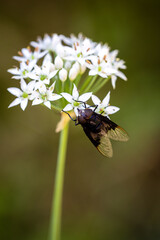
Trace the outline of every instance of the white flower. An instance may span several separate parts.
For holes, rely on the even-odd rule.
[[[32,62],[36,64],[37,61],[44,56],[47,52],[47,51],[40,52],[39,48],[36,48],[34,52],[31,51],[30,47],[26,48],[23,48],[19,54],[21,56],[14,56],[13,58],[18,61],[22,62],[22,61],[26,62],[30,61],[28,62]]]
[[[63,82],[67,80],[67,75],[68,73],[66,69],[62,68],[59,72],[59,79]]]
[[[23,90],[21,90],[18,88],[14,88],[14,87],[6,89],[9,91],[9,92],[17,97],[9,106],[9,108],[17,105],[20,104],[21,109],[24,111],[28,103],[28,100],[31,100],[31,95],[33,94],[34,90],[35,83],[36,82],[32,81],[27,84],[26,83],[22,78],[21,80],[21,84],[20,82],[21,88]]]
[[[24,62],[22,62],[21,61],[20,66],[19,70],[17,67],[15,68],[10,69],[7,71],[14,75],[12,78],[16,79],[20,80],[18,79],[24,78],[28,78],[30,73],[32,70],[35,64],[33,61],[32,62],[28,62],[28,64]]]
[[[50,38],[50,36],[46,34],[43,39],[39,37],[38,40],[38,42],[33,41],[31,42],[31,46],[44,50],[51,51],[56,51],[57,47],[61,42],[61,40],[57,34],[53,34]]]
[[[55,84],[55,81],[48,89],[45,84],[41,85],[39,89],[37,90],[40,90],[35,92],[37,93],[33,95],[33,99],[34,99],[32,103],[32,105],[37,105],[42,103],[47,107],[51,109],[51,102],[59,99],[63,97],[62,96],[57,94],[53,93]]]
[[[36,85],[38,89],[38,87],[43,83],[44,84],[48,84],[50,83],[50,79],[54,77],[57,74],[58,70],[55,70],[53,65],[49,60],[48,58],[45,58],[41,67],[40,67],[36,65],[35,65],[34,69],[29,75],[30,78],[35,80],[38,81]]]
[[[115,50],[111,52],[110,53],[108,57],[108,60],[111,64],[114,69],[115,69],[115,73],[111,75],[111,82],[114,89],[115,89],[116,85],[117,76],[118,77],[119,77],[124,80],[126,81],[127,79],[123,72],[119,71],[119,69],[126,69],[125,63],[124,61],[119,59],[118,57],[117,59],[118,51],[119,50]]]
[[[72,90],[72,95],[68,93],[63,92],[63,93],[60,94],[70,103],[68,104],[67,104],[63,110],[66,111],[71,111],[73,108],[75,113],[78,117],[78,112],[77,108],[82,107],[83,107],[83,102],[86,102],[92,95],[92,93],[91,92],[85,93],[80,96],[79,95],[76,85],[74,83],[73,92]]]
[[[120,110],[119,108],[115,106],[111,106],[109,105],[110,97],[110,93],[109,91],[105,98],[101,101],[97,96],[93,95],[92,96],[92,100],[95,105],[97,105],[97,107],[95,111],[96,112],[103,115],[108,117],[108,115],[113,114]]]
[[[86,66],[90,69],[89,74],[90,75],[92,76],[97,75],[101,76],[102,78],[106,78],[110,75],[116,73],[116,70],[104,59],[100,59],[99,57],[95,56],[93,58],[92,56],[91,62],[89,61],[86,62]]]
[[[88,59],[90,59],[90,56],[94,54],[95,50],[95,43],[94,43],[89,39],[88,38],[80,39],[82,38],[78,39],[74,38],[74,41],[71,41],[71,47],[64,47],[66,52],[66,56],[63,58],[70,61],[74,61],[78,62],[82,65],[86,63],[84,62]]]

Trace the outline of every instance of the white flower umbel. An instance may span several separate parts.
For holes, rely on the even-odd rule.
[[[32,97],[33,100],[32,105],[36,105],[41,104],[43,103],[44,105],[50,109],[51,109],[51,102],[59,99],[63,97],[62,96],[58,94],[53,93],[55,85],[55,81],[48,89],[45,84],[43,84],[39,87],[38,91],[35,92]]]
[[[75,84],[74,83],[73,92],[72,90],[72,95],[68,93],[63,92],[63,93],[60,94],[70,103],[68,104],[67,104],[63,110],[64,111],[69,111],[74,110],[74,111],[76,115],[77,116],[78,116],[78,112],[77,108],[82,107],[84,101],[85,103],[92,95],[92,93],[91,92],[85,93],[80,96],[79,97],[79,93]]]
[[[124,61],[117,58],[118,50],[110,51],[108,44],[97,43],[86,37],[81,34],[77,37],[73,35],[66,37],[62,35],[54,34],[50,36],[46,34],[43,39],[39,37],[37,41],[31,41],[31,47],[24,48],[19,52],[19,56],[14,57],[19,63],[19,67],[15,67],[8,70],[12,75],[14,79],[20,80],[22,78],[26,80],[26,84],[33,81],[34,83],[34,87],[31,101],[38,102],[43,100],[41,97],[45,91],[48,91],[52,84],[56,81],[55,88],[55,94],[64,93],[64,99],[68,93],[72,98],[72,102],[70,98],[68,108],[76,109],[73,105],[80,105],[80,102],[75,101],[86,101],[86,96],[91,96],[91,92],[95,93],[101,89],[107,82],[110,78],[114,89],[118,77],[119,77],[126,81],[126,77],[121,70],[126,68]],[[51,106],[45,99],[45,104],[59,111],[65,108],[65,100],[51,103]],[[81,94],[82,95],[75,99],[75,94],[77,85]]]
[[[23,79],[21,79],[20,86],[21,86],[21,90],[18,88],[14,88],[14,87],[6,89],[10,92],[10,93],[17,97],[9,106],[9,108],[17,105],[20,104],[21,109],[24,111],[27,106],[28,102],[28,100],[31,100],[31,96],[32,96],[34,91],[35,83],[36,82],[32,81],[27,84],[26,83]]]
[[[109,91],[105,98],[101,101],[97,96],[93,95],[92,96],[92,100],[95,105],[96,106],[97,106],[96,110],[94,111],[96,112],[103,115],[108,117],[108,115],[113,114],[120,110],[121,109],[115,106],[111,106],[109,105],[110,97],[110,93]]]

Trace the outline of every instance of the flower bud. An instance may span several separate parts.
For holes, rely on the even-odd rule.
[[[68,70],[71,68],[71,62],[70,61],[66,61],[65,64],[65,69]]]
[[[81,75],[85,72],[86,68],[85,64],[84,64],[80,66],[80,73]]]
[[[55,61],[54,61],[56,69],[61,69],[63,66],[63,60],[58,56],[56,56]]]
[[[62,82],[66,81],[67,77],[67,70],[63,68],[59,71],[59,78]]]
[[[71,81],[75,80],[76,76],[77,78],[78,73],[77,69],[73,67],[72,67],[69,72],[69,77]]]
[[[77,71],[78,74],[80,70],[80,64],[77,62],[73,64],[72,68],[75,68]]]

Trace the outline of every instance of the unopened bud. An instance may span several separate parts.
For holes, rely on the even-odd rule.
[[[62,82],[66,81],[67,77],[67,70],[63,68],[59,71],[59,78]]]
[[[75,80],[76,76],[77,78],[78,73],[77,69],[72,67],[69,72],[69,77],[71,81]]]
[[[80,64],[77,62],[73,64],[72,68],[75,68],[77,71],[78,73],[80,70]]]
[[[55,65],[56,69],[61,69],[63,66],[63,60],[58,56],[56,56],[55,61]]]
[[[70,61],[66,61],[65,64],[65,69],[69,70],[71,67],[71,62]]]
[[[84,64],[80,66],[80,74],[83,74],[85,72],[86,68],[85,64]]]

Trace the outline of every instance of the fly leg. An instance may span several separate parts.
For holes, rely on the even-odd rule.
[[[75,119],[73,119],[69,113],[63,110],[61,111],[65,113],[70,117],[71,120],[75,122],[75,126],[79,125],[79,122],[77,122],[77,118]]]

